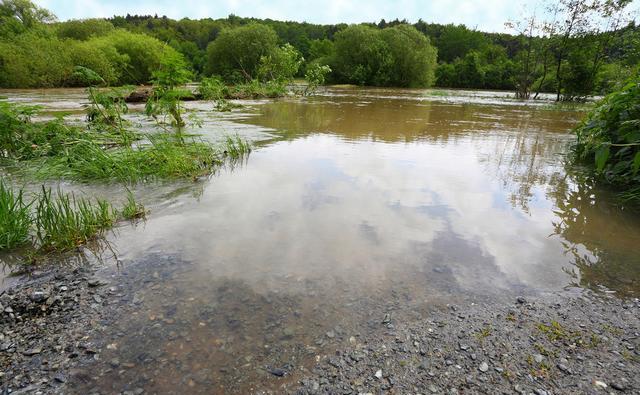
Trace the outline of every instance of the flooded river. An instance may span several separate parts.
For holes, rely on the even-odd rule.
[[[583,287],[626,296],[640,293],[640,214],[620,204],[611,193],[598,188],[578,170],[565,167],[565,155],[573,139],[571,130],[585,113],[572,109],[561,109],[547,102],[523,103],[509,98],[507,93],[369,89],[334,87],[314,97],[245,102],[242,108],[223,114],[213,112],[211,103],[187,103],[205,123],[197,132],[212,140],[236,133],[253,141],[255,148],[246,162],[222,169],[209,179],[194,183],[140,185],[134,190],[151,211],[147,222],[121,226],[108,238],[118,258],[105,257],[101,276],[115,284],[126,284],[133,313],[124,314],[103,331],[102,341],[109,344],[108,352],[87,369],[84,380],[75,384],[80,392],[95,389],[108,393],[141,387],[151,393],[249,393],[268,388],[275,391],[313,363],[318,355],[329,353],[339,344],[353,341],[391,316],[395,319],[419,318],[421,313],[459,300],[494,299]],[[2,92],[13,100],[43,104],[47,110],[79,114],[82,91]],[[65,186],[118,201],[126,198],[120,186]],[[131,120],[145,124],[135,115]]]

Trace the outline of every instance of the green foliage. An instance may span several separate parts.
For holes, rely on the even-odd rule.
[[[208,60],[207,69],[207,75],[220,75],[226,82],[234,82],[249,81],[257,78],[261,59],[271,54],[277,47],[277,36],[274,30],[268,26],[253,23],[245,26],[223,30],[215,41],[210,44],[207,49],[207,56]]]
[[[16,192],[7,185],[3,179],[0,179],[0,251],[14,248],[24,244],[28,241],[31,219],[31,215],[29,209],[29,204],[24,201],[22,189]]]
[[[51,22],[55,20],[55,16],[46,9],[39,7],[29,0],[3,0],[0,4],[0,36],[8,36],[23,33],[28,30],[33,29],[46,22]]]
[[[229,89],[219,77],[212,77],[206,78],[205,76],[202,80],[198,88],[198,92],[204,100],[222,100],[226,98],[229,94]]]
[[[285,44],[284,46],[274,49],[269,53],[260,58],[257,74],[259,80],[264,82],[273,81],[283,84],[291,82],[297,73],[304,61],[300,53],[290,44]]]
[[[26,88],[95,85],[94,81],[82,79],[87,75],[78,74],[78,66],[91,70],[101,77],[105,85],[146,83],[150,81],[152,71],[158,68],[161,58],[169,54],[178,54],[173,48],[167,47],[154,38],[145,35],[132,33],[122,30],[114,30],[102,36],[91,36],[86,42],[70,39],[61,39],[54,35],[32,28],[5,41],[0,36],[0,87],[13,88]]]
[[[191,92],[182,87],[191,80],[191,72],[187,69],[187,65],[182,55],[174,52],[169,52],[161,59],[159,68],[152,75],[152,80],[154,85],[152,95],[148,100],[145,107],[145,112],[150,116],[154,117],[170,115],[172,119],[172,124],[180,128],[185,127],[185,122],[182,117],[181,100],[185,97],[191,95]]]
[[[233,159],[239,159],[244,157],[251,152],[251,148],[250,144],[246,141],[241,139],[237,134],[235,137],[227,136],[225,140],[223,145],[224,149],[223,154]]]
[[[337,82],[362,84],[363,85],[416,87],[427,87],[433,83],[436,63],[436,51],[430,44],[429,40],[412,26],[406,25],[400,25],[380,30],[364,25],[353,25],[337,33],[335,37],[335,51],[331,65]]]
[[[136,201],[135,197],[131,191],[128,191],[127,196],[127,201],[121,210],[121,215],[124,219],[129,220],[134,220],[144,218],[146,217],[147,211],[143,204]]]
[[[317,63],[313,63],[308,66],[305,74],[305,78],[307,85],[304,90],[303,95],[311,95],[316,91],[318,87],[325,84],[326,78],[331,72],[331,68],[327,65],[321,65]]]
[[[636,77],[620,90],[605,97],[587,117],[576,130],[578,140],[576,146],[576,157],[594,168],[597,175],[607,182],[617,186],[628,192],[630,197],[640,200],[640,77]]]
[[[66,194],[59,191],[53,197],[51,190],[43,187],[35,203],[35,216],[34,220],[37,240],[40,249],[44,251],[63,251],[72,249],[83,244],[100,235],[106,230],[112,227],[116,219],[116,214],[110,204],[104,200],[96,199],[95,203],[83,198],[76,198],[74,194]]]
[[[82,20],[71,20],[59,23],[55,25],[55,32],[58,37],[62,39],[69,39],[85,41],[93,37],[106,35],[114,30],[114,26],[108,21],[101,19],[84,19]]]
[[[435,48],[431,46],[429,39],[411,26],[402,24],[394,27],[384,29],[380,32],[381,38],[387,45],[392,59],[389,72],[388,83],[393,86],[406,87],[428,87],[434,84],[435,79],[435,75],[437,52]]]

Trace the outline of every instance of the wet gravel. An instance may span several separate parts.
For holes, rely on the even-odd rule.
[[[529,300],[519,296],[511,303],[487,303],[464,306],[450,306],[448,310],[434,312],[415,322],[397,322],[385,315],[380,318],[381,330],[365,338],[352,338],[350,346],[340,349],[333,355],[321,356],[317,364],[294,392],[298,394],[375,394],[386,393],[409,394],[567,394],[640,393],[640,303],[637,299],[625,301],[584,292],[579,297],[570,297],[564,294],[550,295]]]
[[[266,364],[265,375],[252,388],[254,393],[327,394],[513,394],[559,394],[640,393],[640,300],[623,299],[583,292],[521,297],[505,300],[461,303],[419,314],[404,314],[400,311],[372,311],[379,318],[365,325],[374,330],[358,331],[331,329],[322,336],[332,347],[317,347],[307,362]],[[0,394],[51,393],[117,393],[127,394],[160,393],[150,380],[109,390],[95,389],[92,380],[101,374],[91,366],[106,366],[116,377],[126,371],[135,373],[136,365],[111,349],[113,340],[107,336],[123,315],[135,314],[141,307],[135,289],[147,286],[157,287],[168,279],[156,278],[144,270],[122,278],[116,283],[96,274],[96,269],[84,267],[71,270],[62,268],[39,273],[0,294]],[[177,383],[170,393],[180,393],[185,388]]]

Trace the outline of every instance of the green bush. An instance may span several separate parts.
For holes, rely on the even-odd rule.
[[[636,77],[620,90],[605,97],[587,117],[576,130],[577,137],[576,152],[577,158],[583,161],[595,169],[596,175],[607,182],[624,189],[630,197],[640,199],[640,76]]]
[[[261,58],[270,54],[277,48],[278,36],[272,28],[261,24],[250,24],[245,26],[223,30],[215,41],[211,42],[207,49],[207,75],[220,75],[226,82],[237,82],[248,81],[257,78]]]
[[[344,83],[353,83],[361,85],[414,87],[428,87],[435,81],[436,51],[431,45],[428,38],[411,26],[407,25],[399,25],[381,30],[363,25],[353,25],[335,34],[335,51],[332,57],[331,65],[336,81]]]

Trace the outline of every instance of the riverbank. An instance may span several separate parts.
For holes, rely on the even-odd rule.
[[[510,302],[460,303],[419,315],[416,319],[395,319],[410,316],[401,312],[385,313],[384,309],[373,313],[381,317],[374,332],[328,331],[326,337],[338,347],[319,348],[314,356],[315,363],[271,369],[264,374],[262,383],[256,383],[254,393],[285,393],[308,394],[334,393],[353,394],[364,393],[520,393],[524,394],[635,393],[640,389],[640,313],[640,300],[622,300],[585,291],[578,294],[559,293],[545,296],[518,298]],[[163,277],[183,266],[164,258],[161,269],[150,266],[125,269],[116,282],[96,273],[97,267],[57,268],[44,272],[35,272],[31,277],[2,292],[0,299],[2,305],[0,345],[0,387],[6,394],[39,393],[145,393],[145,384],[108,389],[91,387],[96,376],[134,369],[140,361],[111,357],[118,352],[117,330],[113,328],[119,316],[147,314],[139,308],[141,301],[136,289],[158,286],[162,280],[154,275],[154,270],[161,271]],[[91,364],[108,357],[107,372],[90,370]],[[159,317],[151,326],[170,325],[171,317]],[[116,334],[115,339],[100,335],[107,330]],[[200,372],[192,372],[195,380]]]

